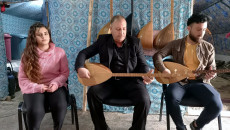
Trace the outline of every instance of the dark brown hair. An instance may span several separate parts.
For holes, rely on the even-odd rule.
[[[209,16],[201,13],[194,13],[196,14],[192,14],[192,16],[188,19],[187,24],[187,26],[191,25],[193,23],[200,23],[209,22],[213,19]]]

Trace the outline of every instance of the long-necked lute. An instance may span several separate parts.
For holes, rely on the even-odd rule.
[[[166,84],[176,82],[188,77],[195,75],[186,67],[182,65],[176,63],[170,62],[164,62],[164,64],[172,73],[170,77],[171,78],[166,78],[170,76],[159,72],[154,71],[156,72],[154,74],[146,73],[112,73],[110,69],[109,69],[105,66],[99,63],[86,63],[85,66],[89,71],[90,73],[90,78],[80,78],[78,75],[78,79],[80,83],[86,86],[93,86],[101,83],[111,78],[112,77],[139,77],[146,76],[155,77],[158,82]]]
[[[230,72],[230,69],[210,70],[206,70],[192,71],[188,68],[187,67],[177,63],[171,62],[164,62],[165,67],[167,68],[171,71],[171,75],[165,74],[162,73],[156,70],[155,71],[153,74],[147,73],[112,73],[110,69],[103,65],[99,63],[86,63],[85,66],[89,71],[90,73],[90,78],[80,78],[78,75],[78,79],[81,84],[87,86],[93,86],[101,83],[106,81],[112,77],[140,77],[144,76],[155,77],[158,82],[165,84],[174,83],[182,80],[186,78],[193,77],[197,74],[213,72],[216,73],[225,73]]]

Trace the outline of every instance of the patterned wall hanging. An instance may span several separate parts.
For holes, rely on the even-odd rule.
[[[79,51],[86,47],[88,30],[88,22],[89,0],[82,1],[66,0],[57,0],[55,1],[49,0],[50,16],[50,25],[52,33],[52,37],[55,43],[66,51],[69,62],[70,73],[69,82],[69,86],[70,92],[74,94],[77,98],[77,105],[82,108],[83,94],[83,87],[78,81],[74,67],[75,60]],[[93,10],[91,38],[91,44],[96,40],[99,30],[110,21],[110,2],[106,0],[94,0],[93,6]],[[178,0],[174,0],[174,7],[175,11],[174,16],[175,38],[182,37],[186,35],[186,21],[190,14],[191,0],[182,1]],[[134,4],[133,11],[134,19],[133,23],[134,29],[134,35],[137,35],[137,32],[149,21],[150,17],[150,0],[133,0]],[[153,2],[154,18],[153,16],[154,29],[159,30],[167,26],[170,22],[170,6],[171,8],[170,0],[162,0]],[[147,86],[151,99],[152,103],[151,108],[151,113],[158,113],[159,111],[160,98],[162,90],[161,89],[161,85],[156,81],[151,84]],[[113,15],[120,14],[126,17],[131,13],[131,5],[130,7],[131,0],[113,0]],[[126,107],[125,108],[105,106],[105,110],[112,111],[131,112],[132,108]],[[146,56],[147,63],[149,64],[150,68],[154,68],[153,63],[151,56]],[[91,58],[91,61],[96,62],[98,61],[98,56],[94,56],[96,57]]]
[[[0,56],[0,84],[1,82],[0,89],[0,100],[5,100],[5,99],[8,94],[8,81],[6,67],[6,52],[4,39],[3,26],[1,18],[2,20],[2,15],[0,12],[0,53],[1,51]]]
[[[88,20],[88,16],[89,6],[90,0],[48,0],[49,4],[50,14],[50,26],[53,40],[56,45],[63,48],[66,52],[70,69],[69,84],[70,93],[74,93],[77,98],[77,104],[80,108],[82,107],[83,93],[83,87],[78,81],[76,73],[74,69],[75,58],[76,58],[79,51],[86,47],[87,40]],[[186,29],[186,22],[191,13],[191,0],[174,0],[174,17],[175,39],[183,37],[187,34]],[[96,40],[97,34],[104,25],[109,22],[110,18],[110,3],[106,0],[94,0],[93,9],[92,25],[92,29],[91,44]],[[134,35],[136,36],[140,29],[150,21],[150,0],[133,0],[133,25]],[[170,0],[158,0],[153,2],[153,9],[154,13],[153,22],[154,26],[153,27],[154,30],[160,30],[167,26],[170,22]],[[155,81],[147,86],[152,102],[151,106],[150,113],[159,113],[160,98],[162,90],[161,89],[161,84]],[[131,0],[113,0],[113,15],[121,14],[126,18],[131,12]],[[121,108],[119,107],[115,107],[105,106],[105,110],[110,111],[119,111],[127,113],[132,112],[132,108],[128,107]],[[5,88],[0,88],[0,92],[6,93],[7,83],[6,72],[4,68],[0,73],[0,76],[4,77],[0,79],[1,83],[5,84]],[[3,36],[1,32],[2,28],[2,23],[0,19],[0,46],[1,52],[5,51]],[[0,62],[1,70],[6,64],[5,56],[6,55],[1,53]],[[150,68],[154,68],[153,63],[151,56],[146,56],[146,60]],[[92,58],[91,57],[91,61],[98,61],[98,56],[96,56]],[[5,94],[0,94],[2,96],[7,95]],[[17,1],[23,1],[21,0],[14,0]]]

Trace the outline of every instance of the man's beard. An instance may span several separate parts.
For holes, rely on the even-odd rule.
[[[196,43],[199,43],[202,38],[198,38],[193,35],[190,33],[189,34],[190,39]]]

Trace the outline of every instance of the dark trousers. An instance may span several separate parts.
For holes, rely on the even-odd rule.
[[[196,98],[201,102],[204,107],[203,111],[201,113],[196,121],[198,127],[201,128],[212,120],[218,116],[222,109],[222,103],[220,95],[214,88],[214,87],[208,84],[200,82],[192,82],[194,83],[189,83],[185,85],[181,85],[180,83],[174,83],[169,85],[166,92],[166,99],[167,109],[173,120],[177,128],[177,130],[183,130],[185,126],[184,125],[182,118],[181,111],[179,105],[181,101],[184,96],[192,96]]]
[[[135,78],[123,78],[120,80],[116,80],[113,78],[101,84],[94,86],[90,87],[87,94],[88,104],[90,111],[92,120],[94,124],[95,128],[95,130],[109,130],[109,128],[106,123],[103,111],[103,101],[107,98],[126,98],[131,99],[134,103],[134,110],[132,126],[129,130],[145,130],[146,120],[149,110],[151,102],[150,103],[150,98],[144,83],[139,79]]]
[[[29,130],[39,130],[41,122],[45,114],[47,108],[50,107],[51,112],[54,124],[54,129],[57,130],[61,130],[62,125],[67,111],[67,99],[66,101],[67,92],[65,87],[62,87],[52,93],[44,92],[46,93],[23,94],[25,95],[23,95],[25,106],[26,104],[27,112],[26,117]]]

